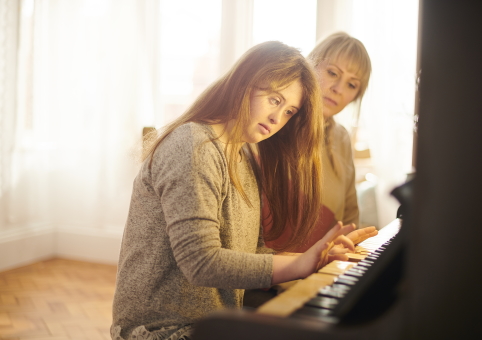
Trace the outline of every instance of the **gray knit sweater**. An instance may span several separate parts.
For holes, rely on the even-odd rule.
[[[272,259],[271,250],[264,247],[260,231],[260,201],[257,183],[250,164],[245,157],[238,165],[238,173],[243,187],[253,207],[249,207],[232,184],[228,175],[227,162],[221,142],[211,140],[213,132],[210,126],[193,123],[188,123],[174,130],[160,145],[154,153],[151,168],[148,159],[143,165],[134,183],[128,219],[126,224],[121,248],[113,307],[113,328],[126,340],[134,328],[144,326],[148,331],[167,326],[182,326],[188,324],[212,311],[224,308],[242,307],[243,289],[269,287],[272,275]]]

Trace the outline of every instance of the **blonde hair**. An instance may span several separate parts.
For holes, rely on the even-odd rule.
[[[356,127],[358,123],[360,115],[361,101],[367,89],[372,69],[371,65],[371,61],[364,45],[357,39],[344,32],[337,32],[320,41],[310,53],[307,58],[314,67],[318,67],[321,63],[329,61],[336,61],[341,59],[347,62],[348,69],[360,77],[360,88],[354,100],[357,104],[354,118],[354,126],[351,137],[353,143],[356,138]],[[333,156],[333,126],[336,124],[332,116],[325,121],[325,149],[334,169],[335,174],[339,175],[341,166],[338,159]]]
[[[323,140],[323,120],[319,113],[322,109],[320,90],[314,69],[298,50],[276,41],[260,43],[248,50],[228,72],[204,91],[186,112],[163,130],[146,148],[143,159],[151,157],[158,146],[174,129],[188,122],[194,122],[211,125],[233,121],[235,122],[228,136],[228,144],[239,142],[245,128],[250,120],[250,102],[252,93],[258,89],[269,91],[283,89],[299,79],[303,90],[303,103],[300,109],[278,133],[257,144],[259,166],[253,162],[259,185],[266,195],[273,219],[273,227],[267,236],[267,240],[279,237],[288,224],[298,226],[295,235],[285,247],[289,250],[303,243],[316,224],[321,206],[321,140]],[[236,168],[238,154],[235,148],[225,148],[229,174],[233,184],[246,202],[250,204],[237,175]],[[302,196],[307,205],[291,204],[288,202],[301,202]]]
[[[337,61],[335,60],[341,59],[345,60],[348,64],[349,69],[360,77],[360,88],[355,100],[361,100],[367,88],[372,68],[370,58],[363,44],[357,39],[344,32],[339,32],[330,35],[318,43],[306,58],[312,63],[315,68],[323,62],[330,60]]]

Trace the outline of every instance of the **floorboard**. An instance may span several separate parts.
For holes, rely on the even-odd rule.
[[[61,259],[51,259],[0,273],[0,340],[56,340],[75,339],[106,340],[110,339],[109,332],[111,321],[111,308],[115,284],[116,266]]]

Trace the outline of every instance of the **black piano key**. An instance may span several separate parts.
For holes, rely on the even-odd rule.
[[[368,269],[372,264],[373,263],[369,263],[361,261],[360,261],[357,266],[364,267],[362,268],[366,268]]]
[[[317,296],[321,296],[334,297],[338,298],[343,296],[349,291],[350,287],[346,285],[340,284],[333,284],[333,285],[325,287],[319,290],[319,291]]]
[[[301,308],[297,310],[292,314],[291,313],[290,317],[305,319],[320,320],[324,322],[336,324],[339,320],[333,316],[332,310],[323,308],[311,307],[306,305]]]
[[[379,257],[380,255],[379,253],[374,252],[370,253],[366,258],[365,256],[365,259],[369,259],[373,258],[375,259]]]
[[[332,313],[330,309],[318,308],[314,307],[304,306],[293,313],[290,317],[304,319],[308,318],[309,319],[317,321],[318,320],[325,322],[336,324],[338,322],[338,318],[333,317]]]
[[[362,277],[364,273],[362,272],[345,272],[345,275],[356,278],[358,278]]]
[[[320,292],[331,291],[331,290],[344,291],[348,291],[350,288],[345,285],[341,284],[340,284],[335,283],[330,286],[327,286],[321,289],[320,288]]]
[[[340,298],[346,295],[347,291],[348,290],[332,289],[326,289],[328,290],[320,291],[318,294],[319,297]]]
[[[345,274],[354,276],[359,277],[363,276],[365,274],[366,270],[359,270],[361,269],[351,270],[351,269],[346,272],[345,273]]]
[[[360,264],[372,264],[376,261],[370,260],[365,258],[364,260],[363,258],[363,260],[358,263]]]
[[[318,297],[313,298],[304,305],[312,307],[328,309],[332,309],[335,307],[339,300],[335,298],[329,297],[322,297],[316,296]]]
[[[347,279],[337,279],[336,282],[340,284],[343,284],[348,286],[352,286],[356,284],[356,281]]]
[[[335,283],[328,287],[331,287],[333,289],[337,289],[345,291],[347,291],[351,288],[345,285],[337,283]]]
[[[369,264],[367,263],[372,264],[374,261],[367,258],[364,258],[364,259],[358,262],[358,264],[362,263]]]
[[[349,272],[357,272],[363,274],[367,271],[367,268],[362,266],[358,266],[358,265],[356,266],[351,268],[346,271]]]
[[[346,280],[353,281],[355,284],[358,280],[358,278],[344,274],[338,276],[337,280],[344,279]]]

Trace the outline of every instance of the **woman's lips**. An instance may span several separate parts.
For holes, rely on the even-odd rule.
[[[270,132],[270,131],[269,127],[263,124],[259,123],[258,125],[260,126],[260,129],[263,134],[269,134]]]
[[[337,104],[337,102],[332,99],[327,97],[323,97],[323,98],[325,101],[326,102],[331,105],[334,106],[338,105]]]

